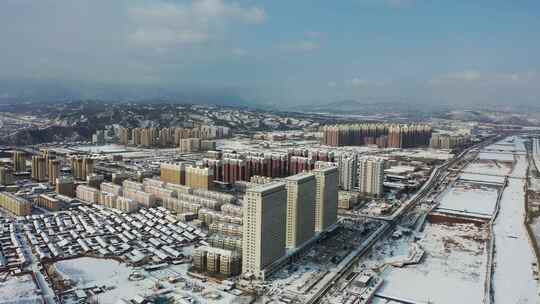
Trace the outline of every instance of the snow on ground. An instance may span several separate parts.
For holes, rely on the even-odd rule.
[[[537,244],[540,244],[540,217],[536,217],[534,218],[533,218],[530,224],[532,231],[533,229],[534,235],[534,236],[536,239]]]
[[[526,150],[525,148],[523,139],[519,137],[515,136],[510,136],[486,147],[485,150],[491,151],[512,152],[525,152]]]
[[[494,292],[494,299],[496,304],[501,303],[537,303],[538,299],[538,287],[537,283],[534,279],[532,270],[532,264],[535,260],[533,252],[523,223],[524,217],[524,187],[525,179],[512,178],[503,193],[500,205],[500,211],[494,223],[493,230],[495,237],[495,253],[494,260],[495,266],[492,285]],[[527,162],[525,156],[519,156],[511,176],[518,177],[526,177],[526,172]]]
[[[80,152],[97,153],[116,153],[129,151],[131,149],[127,149],[126,146],[114,144],[109,144],[107,145],[103,145],[97,146],[93,145],[85,146],[79,146],[73,147],[73,150],[82,151]]]
[[[167,289],[173,291],[173,295],[188,296],[200,303],[229,304],[233,303],[237,304],[247,303],[251,300],[250,297],[240,297],[218,290],[218,284],[211,282],[203,283],[187,276],[188,264],[174,265],[156,271],[148,272],[142,269],[129,267],[114,260],[85,257],[60,261],[54,264],[56,269],[65,279],[70,279],[75,282],[76,288],[85,288],[97,286],[104,286],[112,288],[99,295],[98,299],[100,304],[115,303],[120,299],[124,299],[128,300],[137,295],[148,296],[157,292],[154,288],[157,281],[163,286],[163,290]],[[127,278],[135,270],[144,276],[144,279],[139,281],[131,281]],[[205,299],[203,295],[209,292],[214,293],[219,295],[219,299],[211,300]],[[186,282],[172,283],[168,283],[168,278],[179,276]],[[196,292],[192,291],[192,286],[200,286],[203,292]]]
[[[491,161],[506,162],[512,162],[513,160],[513,154],[508,152],[488,151],[484,151],[480,152],[478,158],[481,160],[486,161],[493,160]]]
[[[505,177],[496,175],[486,175],[478,173],[463,173],[458,177],[462,181],[466,181],[478,183],[491,184],[497,184],[501,185],[504,184]]]
[[[469,303],[481,303],[483,298],[486,264],[485,241],[487,237],[487,229],[468,224],[445,225],[437,224],[427,224],[424,233],[424,237],[418,242],[426,252],[426,256],[420,264],[402,268],[388,267],[383,275],[385,282],[376,294],[391,296],[423,302],[431,301],[438,304]]]
[[[536,192],[540,192],[540,178],[531,177],[529,180],[530,181],[529,188],[531,190]]]
[[[498,192],[495,187],[488,186],[484,186],[480,184],[466,183],[458,183],[443,195],[439,205],[437,209],[438,211],[451,212],[453,211],[470,213],[481,216],[486,216],[491,217],[495,209]]]
[[[469,164],[462,172],[479,174],[494,175],[504,176],[509,173],[511,169],[511,165],[507,163],[503,163],[495,161],[484,161],[480,162],[474,162]]]
[[[30,275],[23,275],[21,276],[13,276],[9,277],[4,281],[0,281],[0,303],[41,303],[41,297],[37,288],[35,284]]]
[[[447,160],[455,156],[447,150],[429,149],[409,149],[397,151],[392,153],[392,155],[399,156],[415,158],[435,159],[440,160]]]
[[[528,166],[527,157],[524,155],[516,155],[514,165],[512,170],[509,175],[509,176],[513,178],[524,179],[527,177],[527,170]]]
[[[133,269],[122,264],[114,260],[84,257],[80,258],[60,261],[55,264],[55,268],[63,278],[72,280],[78,288],[87,288],[97,286],[102,286],[113,287],[113,289],[99,295],[99,299],[100,303],[115,303],[118,299],[123,298],[129,299],[138,294],[145,294],[153,285],[147,281],[129,281],[127,277],[132,273]]]

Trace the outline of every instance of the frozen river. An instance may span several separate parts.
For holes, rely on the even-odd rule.
[[[523,223],[525,214],[524,198],[525,194],[524,189],[527,166],[527,160],[525,155],[513,155],[517,158],[512,172],[507,187],[503,193],[500,204],[500,210],[493,227],[495,239],[494,271],[492,281],[494,303],[538,303],[538,286],[533,276],[532,263],[536,260]]]

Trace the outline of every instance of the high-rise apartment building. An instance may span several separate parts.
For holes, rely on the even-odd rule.
[[[86,180],[87,176],[94,172],[94,161],[92,158],[84,157],[75,157],[73,158],[72,159],[72,171],[73,177],[79,180]]]
[[[92,143],[98,145],[104,145],[106,142],[105,134],[105,130],[97,130],[95,134],[92,135]]]
[[[285,178],[287,193],[287,211],[286,234],[286,247],[290,249],[297,248],[309,240],[314,236],[315,220],[315,199],[316,181],[314,175],[309,173],[301,173]]]
[[[195,152],[200,151],[201,147],[201,139],[199,138],[186,138],[180,140],[179,147],[180,152]]]
[[[55,185],[56,181],[60,174],[60,161],[56,159],[52,159],[48,161],[48,178],[49,182],[51,185]]]
[[[281,258],[285,255],[286,235],[287,195],[284,183],[274,182],[256,186],[247,190],[244,200],[243,231],[242,266],[242,272],[244,276],[264,279],[265,275],[270,271],[269,266]]]
[[[169,183],[184,185],[186,184],[186,163],[180,162],[178,163],[161,163],[160,168],[160,180],[164,182]]]
[[[12,179],[11,172],[7,169],[3,167],[0,167],[0,185],[8,185],[12,183]]]
[[[385,164],[385,160],[380,158],[374,157],[365,157],[359,159],[358,170],[358,188],[360,193],[380,197],[383,193],[384,174]]]
[[[357,159],[356,155],[352,154],[353,155],[345,155],[341,156],[338,163],[339,173],[339,183],[340,187],[344,190],[352,190],[357,184],[358,170],[358,166]]]
[[[104,180],[104,176],[100,174],[92,173],[93,174],[89,174],[86,179],[88,184],[88,186],[98,189],[100,189],[101,182],[102,183]]]
[[[377,123],[364,123],[360,124],[330,125],[321,127],[323,135],[322,140],[322,144],[333,146],[355,146],[373,144],[383,147],[405,148],[429,145],[432,131],[432,127],[424,124],[399,124]]]
[[[131,130],[127,128],[120,128],[119,133],[119,143],[123,145],[128,145],[130,142],[131,134]]]
[[[37,181],[45,181],[46,179],[46,167],[47,169],[46,161],[45,157],[37,155],[32,156],[31,173],[31,178]]]
[[[321,232],[337,222],[338,185],[338,169],[335,167],[325,167],[313,171],[316,180],[315,219],[315,232]]]
[[[73,178],[69,177],[60,177],[56,179],[55,191],[59,194],[64,195],[69,197],[73,197],[75,196],[74,189],[74,182]]]
[[[470,135],[464,135],[458,134],[454,135],[450,134],[433,134],[430,143],[430,148],[441,149],[453,149],[461,147],[470,144]]]
[[[45,159],[46,167],[46,175],[48,178],[49,174],[49,164],[52,160],[56,159],[56,153],[52,150],[48,149],[44,149],[40,151]]]
[[[17,173],[20,172],[26,172],[26,153],[22,151],[14,151],[13,154],[12,158],[13,168],[13,172]]]
[[[186,167],[186,186],[196,189],[204,189],[208,190],[213,188],[214,178],[214,171],[210,168],[201,168],[190,166]]]

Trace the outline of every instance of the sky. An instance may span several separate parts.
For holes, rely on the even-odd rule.
[[[127,98],[168,96],[188,92],[220,96],[235,96],[247,101],[284,107],[299,104],[315,104],[345,100],[447,104],[540,104],[540,1],[400,0],[288,0],[257,1],[253,0],[153,0],[1,0],[0,5],[0,98],[55,96],[65,95],[74,98]]]

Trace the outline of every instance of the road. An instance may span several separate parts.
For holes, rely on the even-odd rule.
[[[28,241],[22,232],[20,225],[16,223],[17,231],[18,231],[17,235],[23,247],[21,248],[25,255],[28,259],[30,263],[29,267],[30,267],[33,272],[35,276],[36,282],[39,288],[44,299],[46,304],[57,304],[55,293],[54,292],[47,282],[44,276],[39,269],[39,261],[32,252],[31,248],[32,248]]]
[[[393,230],[401,219],[401,218],[409,213],[439,185],[440,185],[447,176],[447,170],[464,159],[470,152],[476,149],[480,149],[500,139],[500,137],[494,137],[464,150],[457,156],[437,167],[433,170],[429,178],[420,189],[410,198],[391,216],[378,218],[388,222],[389,224],[383,233],[378,233],[369,243],[369,245],[361,249],[355,257],[347,266],[339,271],[328,283],[328,285],[321,289],[311,300],[305,303],[310,304],[321,303],[321,301],[331,288],[342,278],[347,276],[354,268],[355,262],[367,252],[378,241],[389,235]]]

